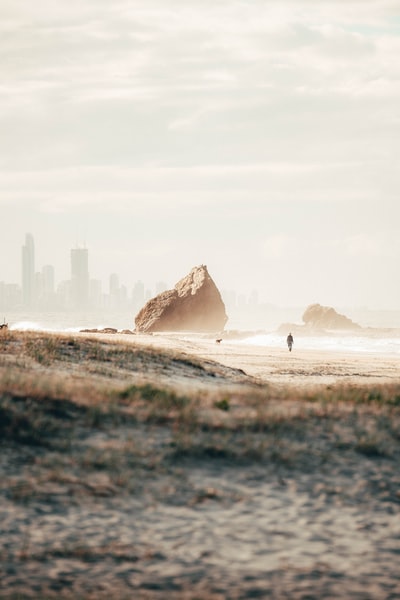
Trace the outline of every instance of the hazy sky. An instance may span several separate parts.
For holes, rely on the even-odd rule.
[[[306,306],[313,301],[338,307],[400,308],[400,9],[399,0],[112,0],[0,0],[0,206],[1,212],[0,281],[21,281],[21,249],[27,231],[35,237],[37,270],[49,263],[56,266],[56,281],[70,277],[69,250],[84,241],[89,249],[90,276],[106,280],[113,271],[130,287],[138,278],[149,284],[163,279],[171,286],[194,266],[205,263],[219,288],[248,293],[258,288],[262,300],[282,305]]]

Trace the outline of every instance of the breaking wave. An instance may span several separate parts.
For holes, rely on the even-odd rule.
[[[351,352],[383,354],[393,354],[400,355],[400,336],[381,337],[375,336],[354,336],[322,335],[320,336],[296,336],[294,342],[294,350],[310,350]],[[275,348],[286,348],[286,336],[274,334],[258,334],[234,341],[235,344],[251,345]]]

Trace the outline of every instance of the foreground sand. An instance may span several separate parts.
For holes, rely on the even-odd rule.
[[[15,334],[0,340],[0,446],[0,598],[235,599],[250,598],[329,599],[400,599],[400,383],[397,359],[372,356],[261,349],[210,340],[185,340],[175,336],[52,336]]]

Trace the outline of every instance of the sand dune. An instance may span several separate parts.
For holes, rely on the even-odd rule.
[[[187,599],[216,600],[256,598],[291,599],[359,598],[364,600],[400,598],[398,570],[400,545],[400,383],[396,360],[358,355],[250,348],[211,340],[190,340],[169,336],[50,336],[42,334],[11,334],[0,339],[0,502],[0,598],[71,599]]]

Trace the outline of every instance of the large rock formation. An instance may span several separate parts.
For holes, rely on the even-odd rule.
[[[302,318],[306,327],[318,330],[338,330],[359,329],[360,326],[347,317],[338,313],[331,307],[322,306],[319,304],[313,304],[308,306],[304,313]]]
[[[223,330],[227,320],[224,304],[220,294],[205,265],[201,265],[192,269],[189,274],[178,282],[172,290],[168,290],[149,300],[135,317],[136,332],[186,331],[207,332]]]

